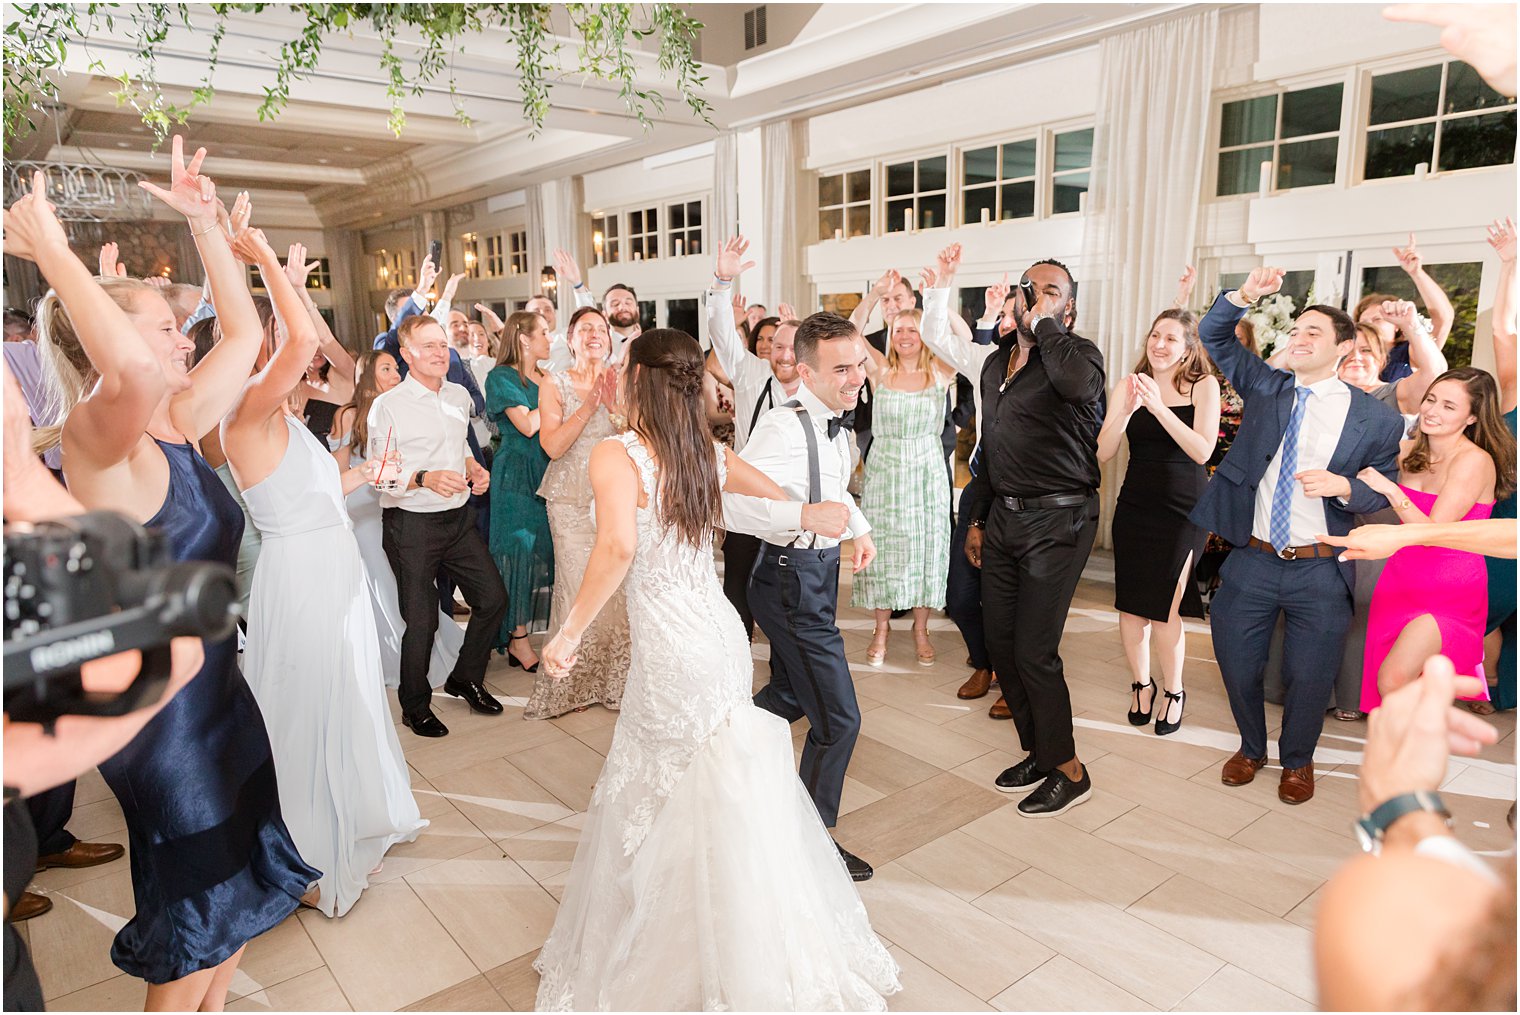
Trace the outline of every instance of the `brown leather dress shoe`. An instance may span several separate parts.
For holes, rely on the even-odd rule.
[[[1253,781],[1257,771],[1266,764],[1266,758],[1255,759],[1247,758],[1242,752],[1238,751],[1224,764],[1221,774],[1221,780],[1223,784],[1233,786],[1245,785]]]
[[[997,720],[1007,720],[1012,718],[1011,710],[1006,703],[1005,697],[1001,695],[990,709],[988,714],[990,718]]]
[[[1314,792],[1314,782],[1313,765],[1311,763],[1300,768],[1283,770],[1278,791],[1279,800],[1288,804],[1301,804],[1311,799]]]
[[[11,908],[6,918],[10,922],[22,922],[49,912],[53,907],[53,902],[50,898],[31,892],[23,892],[15,906]]]
[[[979,699],[988,694],[993,678],[991,669],[977,669],[965,683],[957,690],[957,697],[964,700]]]
[[[76,840],[73,845],[63,852],[39,856],[36,867],[38,872],[52,868],[85,868],[107,863],[123,857],[125,850],[122,845],[110,843],[92,843]]]

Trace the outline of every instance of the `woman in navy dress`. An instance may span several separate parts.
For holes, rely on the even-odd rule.
[[[64,472],[72,492],[90,510],[115,510],[164,531],[173,558],[235,564],[243,513],[193,445],[229,410],[263,350],[262,330],[247,289],[245,269],[233,258],[210,180],[198,174],[203,149],[185,166],[180,138],[175,137],[170,190],[144,184],[155,196],[186,217],[209,279],[223,338],[191,372],[192,343],[178,331],[172,310],[152,287],[131,279],[96,280],[70,251],[62,228],[41,197],[46,185],[39,173],[33,191],[5,213],[7,252],[33,259],[53,288],[39,306],[39,334],[49,385],[65,410],[63,425],[40,434],[41,443],[62,443]],[[288,918],[320,874],[300,858],[281,817],[273,762],[262,716],[235,663],[234,640],[206,644],[204,667],[120,754],[100,767],[128,822],[136,914],[116,936],[111,958],[123,970],[148,982],[148,1010],[220,1009],[246,942]],[[246,219],[241,199],[227,224],[238,229]]]

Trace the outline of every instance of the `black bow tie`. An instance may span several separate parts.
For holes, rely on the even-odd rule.
[[[829,439],[833,441],[841,428],[853,431],[855,427],[855,410],[849,410],[836,417],[829,418],[827,425],[827,434]]]

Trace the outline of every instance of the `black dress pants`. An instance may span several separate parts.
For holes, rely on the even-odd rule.
[[[748,639],[753,641],[754,616],[748,601],[748,586],[762,542],[759,538],[745,533],[729,531],[725,533],[723,540],[724,575],[723,582],[725,596],[738,613]]]
[[[76,790],[76,782],[72,780],[61,785],[26,798],[26,804],[37,839],[37,850],[40,855],[49,855],[67,851],[78,840],[65,827],[72,815]]]
[[[401,619],[405,626],[401,647],[399,701],[405,715],[416,717],[428,712],[431,695],[428,673],[438,621],[437,578],[443,573],[461,589],[472,611],[458,659],[448,680],[480,686],[488,659],[507,609],[507,594],[499,572],[476,525],[474,510],[467,504],[458,509],[427,513],[387,507],[383,512],[383,546],[396,576]]]
[[[1093,495],[1083,507],[1013,510],[997,499],[986,525],[981,579],[985,643],[1023,749],[1034,755],[1036,767],[1045,772],[1075,758],[1070,698],[1058,649],[1072,598],[1091,549],[1097,526],[1097,498]]]
[[[860,712],[841,637],[835,621],[840,560],[838,546],[824,550],[781,547],[765,543],[752,577],[749,600],[756,619],[771,645],[771,680],[754,696],[754,704],[792,722],[806,715],[810,726],[798,773],[825,826],[832,828],[837,822],[844,777],[861,726]]]

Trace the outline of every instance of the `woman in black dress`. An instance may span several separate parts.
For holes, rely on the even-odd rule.
[[[1155,732],[1162,736],[1179,729],[1186,696],[1181,684],[1184,658],[1183,616],[1203,617],[1202,605],[1190,573],[1204,546],[1206,533],[1187,519],[1207,483],[1205,466],[1219,437],[1220,389],[1198,337],[1196,317],[1184,310],[1168,309],[1155,318],[1135,370],[1116,384],[1098,441],[1099,461],[1113,459],[1125,437],[1129,443],[1129,461],[1112,526],[1115,563],[1116,608],[1120,613],[1121,638],[1134,676],[1129,721],[1136,726],[1150,722],[1157,692],[1150,676],[1150,647],[1154,641],[1161,668],[1166,704],[1156,717]]]

